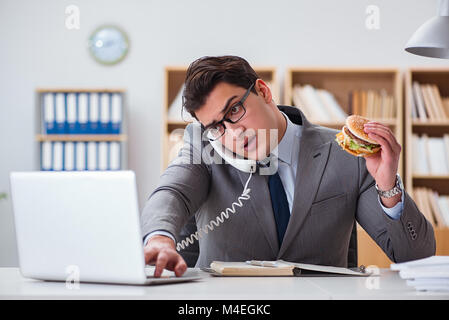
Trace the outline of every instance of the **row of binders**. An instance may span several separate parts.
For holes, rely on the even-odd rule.
[[[412,110],[412,119],[418,120],[424,122],[440,120],[449,120],[449,97],[442,97],[438,86],[433,84],[421,84],[415,81],[412,85],[412,97],[411,102]]]
[[[443,137],[430,137],[426,134],[418,135],[413,133],[412,138],[412,153],[413,157],[412,168],[412,173],[416,175],[449,175],[449,134],[444,134]]]
[[[413,189],[412,196],[420,210],[433,227],[449,227],[449,196],[445,195],[440,195],[435,191],[431,189],[422,187],[417,187]]]
[[[71,171],[94,170],[121,170],[121,146],[120,142],[99,142],[95,141],[81,142],[75,142],[67,141],[63,142],[57,141],[46,141],[41,143],[40,147],[41,161],[41,171]]]
[[[120,134],[123,117],[123,98],[121,93],[99,92],[50,92],[42,94],[42,116],[43,128],[42,132],[46,134]]]

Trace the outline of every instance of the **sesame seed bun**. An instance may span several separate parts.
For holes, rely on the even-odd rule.
[[[377,144],[379,143],[374,140],[370,139],[368,135],[364,131],[364,124],[370,122],[370,120],[361,116],[357,115],[350,115],[346,120],[346,126],[350,131],[353,135],[360,139],[368,142],[371,144]]]
[[[336,134],[336,141],[341,148],[345,151],[354,156],[361,157],[372,155],[380,151],[381,147],[377,142],[372,140],[368,136],[364,131],[364,124],[370,121],[368,119],[357,115],[353,115],[347,118],[345,127],[343,126],[342,130]],[[358,146],[357,148],[352,147],[354,144]],[[369,149],[368,145],[372,145]]]

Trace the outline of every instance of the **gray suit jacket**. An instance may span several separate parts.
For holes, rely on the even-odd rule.
[[[213,260],[229,261],[260,260],[280,260],[346,267],[351,233],[356,220],[382,249],[392,261],[399,262],[426,257],[435,254],[435,242],[433,229],[409,195],[405,192],[403,212],[399,220],[390,219],[383,211],[379,203],[374,180],[367,170],[364,158],[355,157],[342,150],[334,140],[338,131],[311,124],[299,109],[288,107],[280,107],[292,121],[303,125],[303,132],[299,142],[300,148],[293,207],[290,220],[281,247],[278,242],[274,217],[267,182],[268,176],[254,174],[249,185],[251,198],[222,224],[207,234],[203,233],[199,241],[200,251],[197,267],[208,267]],[[143,236],[155,230],[166,230],[177,237],[181,229],[191,216],[195,215],[198,228],[202,227],[233,203],[242,192],[248,174],[240,171],[228,164],[213,164],[209,155],[208,141],[197,145],[190,143],[194,130],[201,130],[197,124],[189,124],[185,134],[185,144],[178,157],[163,173],[158,186],[146,203],[141,216]]]

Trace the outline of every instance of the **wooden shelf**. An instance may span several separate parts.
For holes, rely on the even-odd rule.
[[[415,120],[412,121],[412,125],[414,126],[418,126],[431,127],[438,126],[449,127],[449,121],[445,120],[437,120],[439,121],[429,119],[429,121],[428,122]]]
[[[49,141],[102,141],[100,142],[107,141],[105,142],[112,141],[127,141],[127,136],[123,134],[115,135],[100,134],[96,135],[86,135],[82,134],[72,135],[52,135],[36,134],[36,140],[40,142]]]
[[[421,175],[413,174],[412,178],[415,179],[449,179],[449,175]]]
[[[423,121],[412,119],[412,94],[413,96],[412,85],[415,80],[421,84],[433,84],[437,85],[440,92],[443,97],[449,97],[449,68],[428,68],[421,67],[417,68],[410,68],[406,70],[404,78],[405,86],[405,109],[404,113],[405,149],[406,156],[405,167],[406,174],[405,185],[410,191],[416,186],[440,187],[440,180],[446,180],[445,176],[416,175],[412,172],[413,162],[413,149],[412,140],[413,134],[425,134],[431,137],[440,137],[449,132],[449,120],[438,120],[430,119],[427,121]],[[449,195],[449,185],[445,190],[444,194]]]
[[[91,89],[85,88],[39,88],[35,90],[38,93],[101,93],[125,93],[127,89],[121,88],[93,88]]]
[[[449,175],[429,175],[415,174],[412,169],[413,167],[413,146],[412,142],[413,134],[421,135],[425,134],[430,137],[440,137],[449,132],[449,120],[439,119],[429,119],[426,121],[422,121],[412,118],[412,104],[413,92],[412,85],[415,80],[421,84],[436,84],[443,97],[449,97],[449,68],[410,68],[405,71],[404,76],[405,99],[404,110],[405,151],[405,186],[411,196],[413,189],[418,187],[429,188],[435,191],[440,195],[449,195]],[[436,255],[449,255],[449,229],[447,226],[441,227],[434,227],[437,248]],[[422,211],[423,208],[418,208]]]
[[[325,122],[317,121],[313,121],[313,124],[316,124],[322,126],[329,127],[335,129],[341,129],[345,124],[345,122],[343,121]],[[373,118],[372,121],[376,121],[393,128],[397,125],[397,120],[395,119],[377,119]]]
[[[57,87],[40,87],[35,90],[36,94],[35,123],[35,148],[34,152],[39,160],[36,166],[38,170],[42,169],[42,147],[43,142],[53,144],[55,142],[74,142],[78,143],[97,142],[104,142],[119,146],[119,170],[126,170],[128,167],[128,138],[127,134],[128,126],[128,115],[126,105],[126,89],[122,88],[111,88],[99,87],[95,88]],[[96,93],[119,94],[121,97],[121,134],[46,134],[44,123],[44,97],[48,94],[91,94]],[[65,105],[67,109],[67,100]],[[87,171],[87,164],[85,168]]]
[[[374,90],[378,91],[383,90],[389,95],[393,96],[396,114],[396,117],[392,119],[370,119],[387,125],[392,129],[398,142],[402,145],[403,141],[402,83],[400,70],[396,68],[354,67],[313,67],[308,66],[304,67],[289,67],[286,73],[285,82],[284,103],[287,105],[293,105],[293,87],[296,85],[304,85],[308,84],[318,89],[324,89],[332,93],[339,104],[346,113],[350,114],[349,110],[350,102],[350,93],[356,90]],[[309,119],[312,123],[338,130],[344,125],[344,121],[316,121]],[[398,172],[402,177],[403,171],[403,155],[402,152],[398,170]]]

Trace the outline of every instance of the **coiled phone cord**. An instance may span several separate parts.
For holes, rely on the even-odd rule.
[[[234,214],[236,211],[236,207],[242,207],[243,205],[242,201],[246,201],[250,199],[250,194],[251,189],[247,188],[252,176],[252,172],[251,171],[249,177],[245,184],[242,194],[238,197],[237,201],[232,203],[231,207],[227,208],[219,214],[216,218],[212,220],[197,231],[184,239],[180,242],[178,242],[176,247],[177,251],[183,250],[190,245],[194,243],[195,239],[197,241],[202,237],[202,233],[206,234],[210,231],[213,231],[215,227],[217,227],[230,217],[230,213]]]

